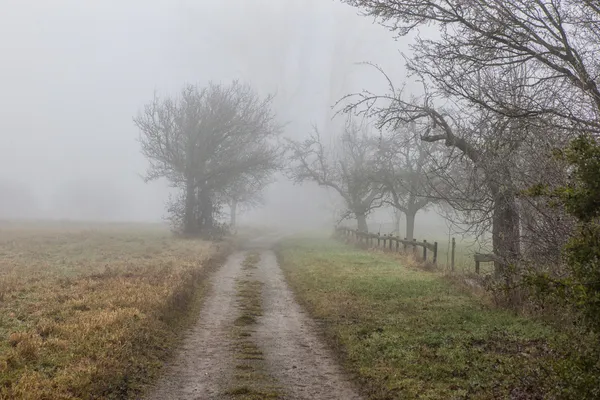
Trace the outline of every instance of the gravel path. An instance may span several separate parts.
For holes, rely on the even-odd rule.
[[[180,399],[185,400],[214,400],[239,398],[234,395],[226,394],[235,382],[235,348],[231,333],[235,319],[241,314],[236,302],[237,282],[246,275],[242,267],[242,263],[249,251],[260,253],[260,260],[252,274],[254,279],[262,282],[262,301],[263,315],[257,319],[251,339],[264,355],[264,363],[280,392],[280,398],[293,400],[300,399],[323,400],[356,400],[361,399],[352,383],[347,380],[336,363],[333,354],[321,340],[314,322],[306,315],[295,301],[279,267],[274,254],[270,249],[274,238],[264,237],[249,242],[243,251],[237,252],[228,258],[227,262],[211,278],[211,290],[200,313],[197,323],[190,331],[173,363],[167,367],[164,375],[145,399],[154,400]]]

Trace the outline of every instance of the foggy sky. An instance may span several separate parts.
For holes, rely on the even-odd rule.
[[[6,218],[1,210],[31,202],[20,217],[158,221],[165,215],[164,204],[169,190],[164,182],[144,183],[140,176],[145,170],[146,162],[140,154],[132,118],[153,95],[155,90],[163,94],[174,94],[186,83],[227,82],[236,77],[248,82],[263,94],[276,92],[276,111],[281,120],[288,123],[284,135],[298,139],[308,134],[313,123],[319,125],[329,137],[334,128],[330,106],[343,95],[365,89],[377,92],[385,89],[385,81],[372,69],[354,63],[368,61],[379,64],[400,83],[406,79],[400,51],[408,51],[406,39],[396,41],[388,31],[357,14],[357,10],[332,0],[221,0],[157,1],[0,0],[0,89],[0,218]],[[335,195],[311,185],[295,186],[281,180],[267,189],[266,206],[241,218],[296,224],[310,224],[330,218]]]

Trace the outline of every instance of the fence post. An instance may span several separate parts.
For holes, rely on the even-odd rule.
[[[425,240],[423,240],[424,245],[423,248],[423,257],[424,261],[427,261],[427,241]]]
[[[390,234],[389,239],[389,249],[392,250],[392,245],[393,241],[392,239],[394,238],[392,234]]]
[[[436,264],[437,262],[438,244],[437,240],[436,242],[434,242],[433,259],[433,263]]]
[[[399,250],[400,238],[399,236],[396,236],[396,252],[400,251]]]
[[[413,238],[413,253],[416,253],[417,249],[417,244],[416,246],[417,239],[415,238]]]
[[[451,270],[454,271],[455,269],[455,254],[456,242],[454,237],[452,238],[451,255]]]
[[[379,249],[380,245],[380,239],[381,241],[380,233],[378,233],[377,240],[377,246]]]
[[[479,274],[480,272],[480,262],[477,258],[475,261],[475,268],[476,274]]]
[[[383,247],[384,251],[386,249],[387,241],[387,236],[388,235],[384,234],[383,241]]]
[[[407,239],[405,236],[403,244],[403,251],[406,252],[407,248],[407,242],[406,244]]]

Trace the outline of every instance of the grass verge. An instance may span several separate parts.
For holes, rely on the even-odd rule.
[[[145,384],[155,377],[165,359],[169,357],[178,339],[178,332],[192,322],[193,311],[198,309],[205,290],[204,277],[211,265],[218,264],[220,251],[212,244],[201,241],[173,239],[166,231],[107,227],[65,228],[28,226],[22,229],[17,226],[0,230],[0,399],[116,399],[139,398]]]
[[[524,399],[559,398],[562,389],[551,366],[561,362],[557,348],[566,338],[562,334],[539,322],[486,306],[475,297],[455,287],[440,274],[404,266],[382,254],[360,251],[331,240],[291,239],[280,244],[278,251],[280,264],[298,299],[315,318],[322,321],[326,337],[342,357],[345,367],[359,380],[369,399],[481,399],[504,398]]]
[[[243,270],[247,273],[246,277],[237,283],[237,298],[240,311],[240,315],[235,320],[232,334],[234,339],[235,353],[235,370],[232,384],[225,394],[236,399],[245,400],[278,399],[282,398],[279,392],[279,388],[274,384],[275,379],[266,372],[263,353],[252,339],[256,319],[262,315],[262,285],[260,281],[252,280],[249,276],[255,268],[261,257],[256,253],[249,253],[242,264]]]

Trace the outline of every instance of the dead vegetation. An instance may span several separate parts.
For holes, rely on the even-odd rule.
[[[190,310],[196,309],[203,292],[203,278],[209,260],[216,256],[218,248],[206,242],[174,239],[166,232],[121,226],[117,228],[83,229],[79,227],[4,227],[0,232],[0,399],[123,399],[138,397],[144,384],[154,376],[177,340],[177,332],[189,322]]]

